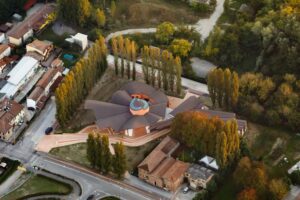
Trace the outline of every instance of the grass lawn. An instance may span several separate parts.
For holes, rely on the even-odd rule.
[[[141,163],[148,154],[157,146],[159,142],[158,140],[154,140],[142,146],[136,147],[126,147],[125,145],[125,151],[127,159],[127,167],[129,172],[133,172],[136,171],[137,166]]]
[[[45,40],[53,42],[54,45],[60,47],[61,47],[67,37],[69,37],[69,34],[64,34],[60,36],[60,35],[55,34],[50,25],[49,27],[44,30],[37,38],[40,40]]]
[[[34,175],[26,182],[19,188],[1,199],[4,200],[16,200],[20,198],[28,195],[53,193],[60,194],[68,194],[72,191],[72,187],[69,185],[40,175]]]
[[[87,158],[86,154],[86,150],[87,146],[86,143],[77,143],[79,144],[75,144],[62,147],[53,148],[50,152],[50,154],[54,155],[62,159],[75,162],[82,165],[86,167],[90,167],[90,164]]]
[[[114,29],[122,28],[137,27],[148,27],[155,26],[165,21],[169,21],[178,24],[192,24],[198,21],[201,13],[197,13],[192,10],[187,3],[179,1],[169,0],[128,0],[124,1],[116,1],[117,9],[115,18],[116,20]]]
[[[86,143],[80,143],[78,144],[70,145],[62,147],[58,147],[51,150],[50,154],[54,155],[62,159],[75,162],[82,165],[86,167],[91,167],[86,155],[86,150],[87,146]],[[125,145],[125,151],[127,158],[127,163],[128,171],[134,171],[137,166],[153,149],[158,143],[157,139],[154,141],[150,142],[142,146],[136,147],[126,147]]]

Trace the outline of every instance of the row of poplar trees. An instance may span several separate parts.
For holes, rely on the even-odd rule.
[[[94,85],[100,78],[106,69],[108,64],[106,58],[107,53],[107,49],[104,38],[100,37],[95,43],[88,51],[88,56],[79,60],[66,76],[63,81],[55,91],[55,95],[57,110],[56,118],[61,126],[65,127],[67,123],[73,116],[78,108]]]
[[[112,48],[114,56],[115,73],[116,75],[120,75],[122,78],[126,76],[129,79],[136,80],[136,68],[137,50],[137,46],[135,42],[130,40],[127,38],[125,39],[121,36],[112,39]]]
[[[227,68],[224,70],[220,68],[216,68],[209,73],[207,83],[210,96],[214,107],[215,107],[217,102],[219,106],[219,107],[227,109],[227,110],[236,108],[237,102],[238,102],[239,92],[239,78],[237,73],[236,72],[232,72]]]
[[[100,171],[101,173],[106,174],[113,172],[117,177],[118,178],[122,178],[124,175],[126,171],[126,157],[124,147],[125,146],[121,143],[116,143],[114,146],[114,150],[115,154],[113,156],[111,153],[109,147],[109,137],[106,135],[101,136],[97,134],[90,133],[88,136],[87,143],[87,157],[92,167]]]
[[[154,87],[162,88],[166,91],[170,91],[179,95],[181,94],[181,80],[182,70],[181,61],[180,57],[174,57],[169,51],[165,50],[161,51],[161,49],[154,47],[144,46],[141,51],[142,61],[142,66],[144,78],[146,83],[150,84]]]
[[[186,112],[178,114],[173,121],[171,127],[171,133],[173,137],[177,139],[183,144],[187,147],[196,151],[197,155],[208,155],[216,158],[218,165],[224,168],[233,162],[239,156],[240,150],[240,139],[238,131],[238,126],[236,120],[229,120],[225,123],[220,119],[216,117],[210,118],[204,114],[200,112]]]

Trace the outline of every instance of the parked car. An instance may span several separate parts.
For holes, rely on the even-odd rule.
[[[189,190],[189,187],[184,187],[182,191],[185,195]]]
[[[53,131],[53,128],[52,127],[48,127],[45,131],[45,134],[48,135]]]

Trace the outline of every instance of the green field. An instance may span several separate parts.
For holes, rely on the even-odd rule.
[[[78,144],[70,145],[62,147],[58,147],[51,150],[50,153],[51,154],[58,157],[59,158],[70,161],[75,162],[86,167],[91,167],[86,155],[86,143],[80,143]],[[136,147],[126,147],[125,145],[125,151],[127,159],[127,165],[128,171],[133,172],[136,168],[139,163],[145,158],[145,156],[149,154],[152,150],[158,143],[159,142],[155,140],[155,141],[150,142],[142,146]]]
[[[19,188],[14,191],[1,199],[4,200],[16,200],[29,195],[35,195],[41,194],[39,195],[46,194],[61,194],[65,195],[71,193],[72,189],[73,188],[69,185],[40,175],[34,175]]]

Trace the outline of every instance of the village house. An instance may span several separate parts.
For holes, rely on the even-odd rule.
[[[161,142],[138,166],[138,174],[139,178],[155,186],[171,191],[176,191],[183,181],[185,173],[189,166],[189,164],[175,159],[171,156],[174,152],[179,146],[179,142],[175,140],[168,136],[161,141]]]
[[[48,70],[39,81],[36,85],[35,88],[27,98],[26,103],[27,101],[27,108],[30,109],[36,110],[37,109],[41,109],[44,105],[50,94],[50,92],[54,91],[54,87],[53,89],[52,87],[57,80],[62,76],[61,72],[58,69],[54,68],[49,68]]]
[[[48,58],[49,54],[53,48],[53,45],[48,42],[42,41],[36,39],[36,40],[33,41],[33,42],[26,45],[26,51],[29,52],[35,52],[42,56],[44,60]]]
[[[19,46],[22,44],[31,37],[33,36],[34,32],[38,32],[43,26],[44,28],[44,23],[46,22],[49,15],[55,11],[55,6],[50,4],[46,4],[40,9],[36,12],[28,17],[22,22],[15,26],[9,31],[7,32],[7,36],[10,43],[14,45]]]
[[[0,102],[0,139],[8,141],[11,136],[12,136],[14,132],[16,127],[21,123],[23,122],[25,114],[24,111],[24,106],[12,100],[6,98]]]
[[[5,57],[9,56],[11,53],[11,47],[9,45],[5,44],[0,44],[0,60]]]
[[[210,181],[214,175],[214,174],[211,170],[197,164],[191,164],[187,171],[186,170],[185,176],[188,180],[189,184],[189,187],[194,190],[195,190],[202,189],[200,188],[206,189],[207,185]]]

